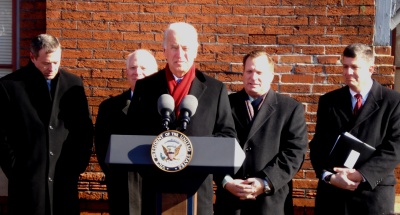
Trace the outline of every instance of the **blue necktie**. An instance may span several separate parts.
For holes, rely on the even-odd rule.
[[[252,107],[253,105],[254,115],[256,115],[257,111],[258,113],[259,106],[262,100],[262,97],[261,96],[251,102]]]
[[[47,83],[49,92],[51,92],[51,80],[47,80]]]

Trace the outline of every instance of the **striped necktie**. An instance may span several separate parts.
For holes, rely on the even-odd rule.
[[[358,115],[360,110],[362,107],[362,98],[361,94],[357,94],[353,96],[356,98],[356,102],[353,110],[353,115]]]

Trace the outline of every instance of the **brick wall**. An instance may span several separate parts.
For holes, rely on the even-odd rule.
[[[86,92],[95,121],[99,104],[107,97],[121,93],[127,86],[124,78],[125,59],[127,54],[139,48],[149,49],[154,52],[162,68],[165,64],[161,44],[163,31],[170,22],[183,21],[191,23],[197,28],[201,45],[196,62],[199,69],[224,82],[230,91],[241,90],[241,60],[243,55],[254,49],[263,49],[272,55],[277,63],[275,70],[276,74],[272,87],[279,92],[291,96],[304,104],[310,140],[314,132],[318,99],[320,95],[342,86],[340,55],[345,46],[356,41],[372,45],[374,34],[375,0],[180,0],[104,0],[82,1],[62,0],[34,1],[22,0],[21,5],[21,66],[27,62],[29,39],[33,36],[44,31],[59,37],[64,48],[62,66],[72,72],[82,77],[86,86]],[[82,214],[100,214],[107,211],[104,177],[94,155],[86,173],[82,174],[79,186],[82,203]],[[294,200],[297,214],[312,214],[317,181],[307,153],[305,162],[294,180]],[[391,57],[391,47],[375,47],[377,69],[374,77],[381,83],[393,88],[394,80],[393,57]]]
[[[20,24],[19,28],[20,32],[20,39],[19,43],[20,47],[20,66],[26,65],[29,60],[29,46],[32,38],[37,35],[42,33],[46,33],[46,0],[20,0]]]

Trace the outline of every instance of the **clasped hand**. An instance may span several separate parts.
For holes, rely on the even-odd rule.
[[[356,190],[360,183],[362,182],[363,178],[360,172],[354,169],[344,168],[335,167],[334,170],[337,174],[332,175],[330,182],[333,185],[339,188],[348,190],[352,191]]]
[[[225,185],[225,189],[227,190],[234,195],[240,198],[240,200],[255,200],[257,196],[263,193],[264,191],[264,187],[263,180],[259,178],[249,178],[245,180],[239,179],[233,179],[235,180],[229,182]]]

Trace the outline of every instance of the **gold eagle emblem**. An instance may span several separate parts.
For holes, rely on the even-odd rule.
[[[162,145],[164,153],[166,156],[164,160],[171,160],[169,161],[177,160],[176,158],[179,153],[180,150],[182,145],[180,144],[177,146],[168,146]]]

